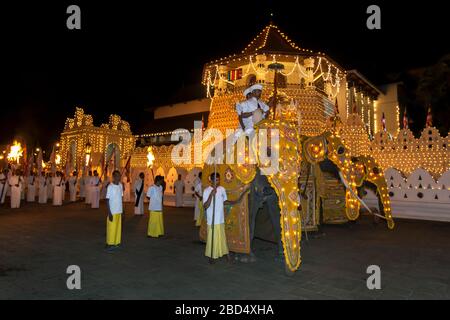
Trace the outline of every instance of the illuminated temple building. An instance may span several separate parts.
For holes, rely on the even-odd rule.
[[[100,174],[104,165],[105,159],[111,159],[110,168],[118,169],[123,167],[134,149],[135,141],[135,137],[132,135],[129,123],[123,120],[117,115],[110,115],[109,122],[98,127],[94,126],[93,119],[91,115],[85,113],[82,108],[76,108],[74,118],[67,118],[64,129],[61,135],[60,144],[60,152],[62,159],[62,163],[71,162],[70,169],[82,171],[86,168],[86,156],[87,154],[90,168],[98,170]]]
[[[187,184],[185,203],[192,202],[191,186],[202,164],[173,164],[171,155],[173,148],[178,141],[170,141],[173,130],[183,128],[193,133],[194,121],[203,121],[204,129],[215,128],[222,130],[238,128],[238,120],[235,108],[236,102],[243,100],[243,90],[253,83],[263,83],[263,100],[268,101],[274,90],[274,81],[276,76],[278,98],[284,101],[277,108],[276,112],[292,112],[298,119],[300,134],[307,136],[318,135],[330,128],[328,119],[334,114],[336,100],[341,121],[337,129],[341,138],[352,156],[371,155],[378,161],[385,172],[393,198],[400,203],[407,201],[422,201],[419,195],[424,194],[437,205],[436,216],[445,215],[444,220],[450,220],[445,208],[450,199],[449,195],[436,194],[435,189],[450,193],[450,173],[450,137],[441,137],[435,127],[426,127],[419,138],[415,138],[409,129],[400,128],[400,115],[398,97],[399,84],[395,83],[377,87],[356,70],[347,70],[323,52],[314,52],[296,44],[275,25],[269,24],[241,52],[206,63],[202,75],[202,94],[154,109],[154,119],[144,128],[134,128],[134,137],[128,124],[115,115],[110,116],[109,123],[97,127],[93,126],[91,117],[78,108],[74,119],[67,119],[65,129],[61,136],[62,156],[65,164],[68,149],[77,156],[71,158],[74,167],[79,167],[85,156],[85,147],[88,142],[92,145],[92,160],[94,164],[101,162],[102,155],[107,157],[114,149],[117,154],[115,158],[116,167],[123,167],[131,154],[131,177],[133,181],[140,172],[146,172],[146,188],[151,184],[153,175],[164,175],[167,184],[168,202],[173,191],[173,184],[180,173]],[[151,146],[155,157],[151,172],[147,164],[148,146]],[[417,169],[426,172],[427,178],[436,181],[437,188],[433,183],[422,184],[423,173],[417,174]],[[415,195],[410,195],[411,190],[426,188]],[[283,67],[276,72],[272,69],[275,63]],[[405,206],[405,212],[410,211],[410,206]]]
[[[276,73],[278,97],[288,102],[301,119],[300,133],[308,136],[317,135],[325,130],[327,119],[333,114],[337,100],[340,116],[343,121],[354,121],[355,114],[361,121],[360,133],[368,138],[373,136],[382,130],[381,120],[384,113],[387,132],[393,136],[399,131],[399,114],[396,84],[387,86],[383,92],[356,70],[346,70],[325,53],[313,51],[299,46],[290,39],[275,25],[270,24],[261,31],[241,52],[206,63],[203,69],[202,82],[205,90],[202,98],[159,107],[154,111],[155,119],[144,132],[137,134],[138,146],[165,145],[170,149],[172,129],[184,128],[193,131],[194,120],[200,121],[204,119],[205,128],[234,129],[238,127],[238,120],[235,108],[236,102],[243,100],[242,92],[251,84],[260,83],[264,85],[263,100],[267,101],[272,94],[274,88],[275,72],[270,65],[276,62],[283,65],[283,69]],[[135,152],[134,166],[144,165],[145,156]],[[160,159],[162,163],[169,165],[170,159]]]

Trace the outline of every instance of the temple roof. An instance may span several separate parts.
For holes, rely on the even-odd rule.
[[[275,24],[270,24],[264,28],[253,40],[241,53],[244,54],[267,53],[271,53],[296,54],[304,52],[309,50],[302,49],[299,47],[283,33],[280,30]]]
[[[210,61],[211,62],[205,64],[205,71],[209,66],[213,66],[217,64],[227,64],[239,61],[242,59],[246,59],[250,56],[258,54],[276,54],[281,56],[281,60],[284,55],[309,57],[318,55],[326,57],[330,61],[335,62],[323,53],[303,48],[301,48],[295,43],[273,23],[270,23],[240,52],[236,54],[232,54],[222,58]]]

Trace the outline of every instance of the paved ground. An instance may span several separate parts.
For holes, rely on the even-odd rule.
[[[104,206],[99,210],[88,209],[81,203],[55,208],[51,206],[28,205],[17,211],[0,207],[0,299],[392,299],[450,299],[450,223],[410,221],[398,221],[395,231],[389,231],[382,225],[375,225],[366,217],[354,225],[326,226],[323,234],[302,242],[302,252],[303,262],[300,270],[292,277],[285,276],[283,266],[274,259],[275,245],[257,239],[255,246],[259,258],[256,263],[228,265],[225,261],[210,266],[203,256],[204,245],[198,241],[197,232],[191,221],[193,215],[191,209],[166,208],[165,215],[166,237],[162,239],[146,239],[147,217],[137,217],[127,214],[124,222],[123,247],[113,254],[104,251],[105,220]],[[69,291],[66,287],[66,267],[73,264],[80,265],[82,272],[82,291]],[[373,264],[380,265],[382,274],[382,290],[369,291],[366,286],[366,267]],[[129,205],[126,210],[131,213]]]

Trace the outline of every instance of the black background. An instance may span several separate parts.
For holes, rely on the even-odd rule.
[[[134,133],[153,117],[143,109],[169,102],[180,88],[199,84],[204,63],[223,56],[240,52],[270,21],[270,12],[274,12],[274,23],[301,47],[324,52],[347,69],[356,68],[376,84],[384,83],[387,74],[435,63],[440,57],[449,52],[448,29],[448,16],[444,1],[428,1],[420,3],[405,1],[185,1],[120,1],[73,1],[55,2],[11,2],[1,4],[1,89],[0,101],[1,109],[0,143],[8,143],[17,135],[23,136],[29,144],[47,147],[57,139],[63,128],[66,117],[72,116],[76,105],[84,106],[86,112],[92,114],[96,125],[106,122],[110,113],[117,113],[130,122]],[[378,4],[381,8],[382,30],[367,30],[366,25],[366,7],[371,4]],[[82,30],[67,30],[66,25],[66,9],[72,3],[81,7]]]

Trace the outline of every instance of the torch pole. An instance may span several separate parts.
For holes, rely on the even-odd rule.
[[[209,259],[213,259],[214,242],[214,238],[215,220],[215,211],[216,205],[215,207],[216,201],[216,194],[214,194],[213,201],[213,211],[212,216],[211,235],[211,258]],[[214,180],[213,185],[214,187],[213,192],[216,191],[217,186],[216,177],[217,168],[216,167],[216,159],[214,159]]]
[[[277,103],[277,97],[278,83],[278,79],[277,75],[278,71],[279,70],[275,69],[274,76],[274,90],[272,106],[271,105],[272,113],[272,120],[275,120],[275,116]]]

